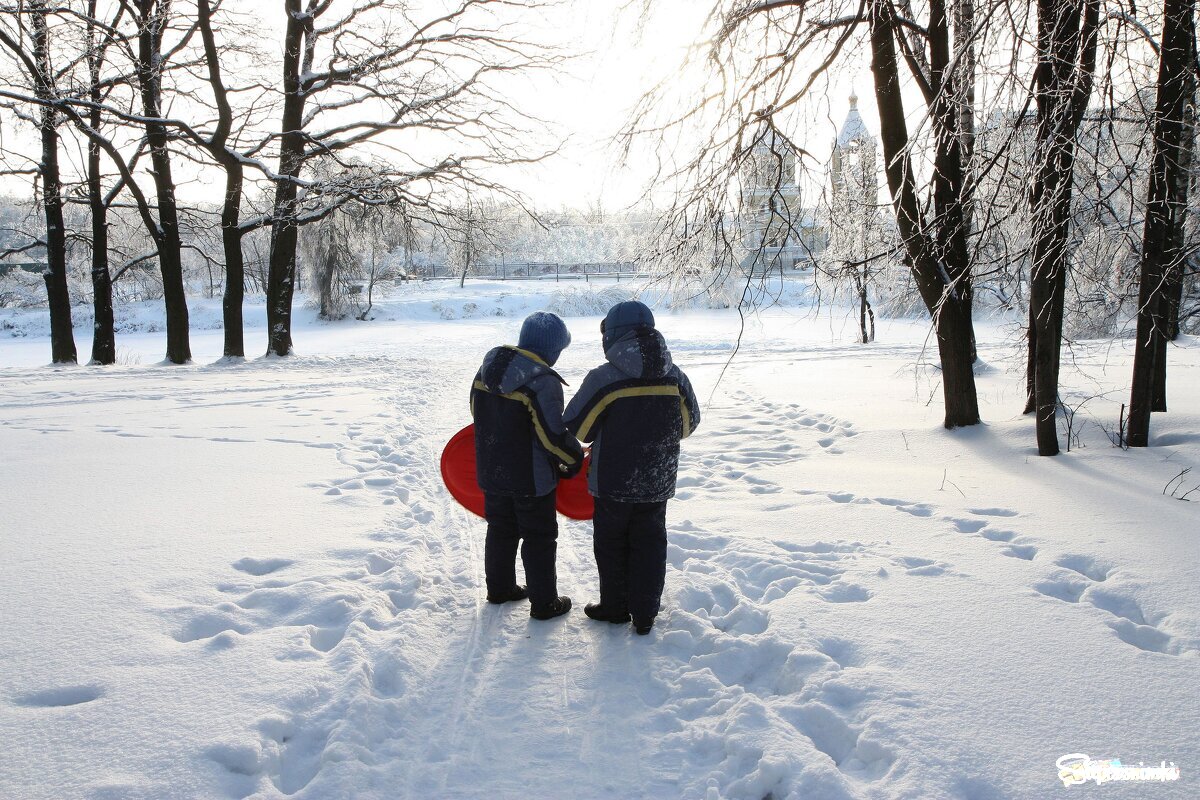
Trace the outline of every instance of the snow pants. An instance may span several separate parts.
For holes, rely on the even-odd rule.
[[[519,542],[525,573],[529,600],[533,607],[544,607],[557,599],[556,558],[558,528],[555,504],[555,490],[539,497],[512,497],[485,492],[485,517],[488,523],[485,544],[485,573],[488,595],[502,596],[510,592],[516,584],[515,563]]]
[[[658,614],[665,580],[667,542],[665,517],[667,502],[629,503],[596,498],[594,520],[594,550],[600,581],[600,603],[607,609],[619,610],[627,609],[635,620],[651,620]]]

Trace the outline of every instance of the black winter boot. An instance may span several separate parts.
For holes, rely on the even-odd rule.
[[[501,604],[513,601],[523,600],[527,598],[526,586],[516,585],[506,593],[498,596],[489,594],[487,597],[487,601],[492,604]]]
[[[568,613],[572,606],[571,598],[565,596],[561,596],[546,606],[538,607],[531,606],[530,613],[530,617],[537,620],[548,620]]]
[[[633,622],[635,630],[638,635],[646,635],[651,632],[654,622],[654,617],[648,618],[637,618],[633,619]]]
[[[585,614],[590,618],[597,621],[607,622],[615,624],[621,624],[630,622],[631,616],[627,610],[613,609],[608,609],[598,603],[594,603],[585,605]]]

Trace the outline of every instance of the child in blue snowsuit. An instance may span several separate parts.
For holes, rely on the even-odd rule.
[[[613,306],[600,326],[606,363],[590,371],[563,416],[566,429],[584,442],[592,442],[588,489],[595,499],[594,549],[600,581],[600,602],[585,606],[585,613],[592,619],[614,623],[632,622],[638,634],[648,634],[659,610],[666,569],[666,502],[675,492],[680,441],[694,431],[700,420],[699,406],[687,376],[673,363],[664,338],[655,328],[652,311],[639,301],[626,301]]]
[[[576,474],[582,464],[582,447],[563,425],[563,379],[551,368],[572,338],[563,321],[554,314],[536,311],[523,322],[517,346],[495,347],[486,354],[471,389],[471,407],[474,420],[477,480],[485,496],[485,515],[488,524],[485,545],[485,571],[488,601],[496,604],[529,598],[530,616],[543,621],[569,612],[571,599],[557,594],[556,575],[557,524],[555,497],[558,477]],[[516,584],[515,563],[519,542],[528,588]]]

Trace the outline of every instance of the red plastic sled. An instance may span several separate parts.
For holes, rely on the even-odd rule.
[[[589,494],[587,477],[590,464],[590,453],[584,456],[583,467],[573,478],[559,480],[556,495],[556,508],[559,513],[571,519],[578,520],[591,520],[594,515],[594,498]]]
[[[443,451],[440,464],[443,481],[451,495],[466,509],[479,516],[484,516],[484,494],[477,484],[475,455],[474,430],[473,424],[465,427],[450,439]],[[590,461],[589,455],[585,459],[583,468],[574,478],[559,480],[556,496],[556,507],[558,512],[569,518],[579,520],[590,520],[594,513],[594,501],[587,489],[587,472]]]

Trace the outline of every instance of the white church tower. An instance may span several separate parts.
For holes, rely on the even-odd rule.
[[[876,140],[868,130],[857,108],[857,97],[852,94],[849,99],[850,108],[834,143],[830,164],[831,185],[829,222],[830,246],[843,260],[860,260],[869,256],[871,245],[878,240],[882,231],[879,217],[878,194],[879,187]]]
[[[741,211],[744,245],[748,253],[743,260],[743,269],[754,272],[791,270],[800,256],[799,233],[803,210],[800,206],[800,192],[797,183],[797,151],[788,140],[771,128],[763,126],[742,170]]]
[[[871,297],[878,294],[881,281],[889,281],[889,259],[879,257],[889,253],[891,236],[878,201],[879,182],[876,139],[868,130],[857,108],[857,97],[851,94],[848,113],[834,143],[830,161],[830,181],[827,214],[829,245],[823,256],[828,271],[837,285],[845,286],[857,296],[862,343],[874,341],[875,328]]]

